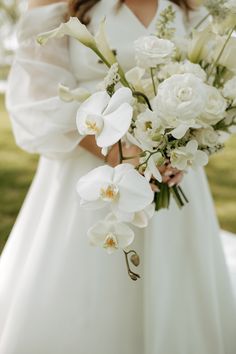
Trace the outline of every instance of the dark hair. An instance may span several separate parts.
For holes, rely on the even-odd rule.
[[[97,3],[101,1],[102,0],[69,0],[69,15],[72,16],[78,17],[82,23],[87,24],[89,23],[90,19],[88,15],[87,14],[90,9]],[[186,13],[191,10],[193,10],[192,0],[172,0],[170,1],[181,7]],[[118,4],[124,2],[124,0],[118,0]]]

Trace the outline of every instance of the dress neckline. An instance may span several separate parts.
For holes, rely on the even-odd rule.
[[[156,20],[157,16],[159,13],[160,5],[161,1],[159,0],[159,1],[157,0],[156,3],[156,9],[154,15],[150,21],[148,25],[145,25],[134,12],[126,3],[123,3],[122,5],[125,9],[126,11],[130,13],[130,14],[139,24],[142,27],[146,30],[149,30],[152,26],[153,22]]]

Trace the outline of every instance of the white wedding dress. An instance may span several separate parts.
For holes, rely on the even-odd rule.
[[[106,70],[94,54],[74,40],[61,39],[51,40],[44,48],[35,43],[35,34],[57,27],[64,17],[66,5],[61,3],[30,10],[22,18],[18,33],[19,49],[10,75],[7,102],[17,143],[29,152],[37,152],[42,155],[35,178],[2,256],[0,266],[0,354],[236,354],[236,324],[234,300],[219,238],[219,230],[209,189],[203,170],[188,173],[184,178],[183,187],[191,202],[181,211],[173,204],[169,210],[156,213],[145,233],[138,230],[134,247],[141,254],[142,264],[140,268],[142,279],[133,283],[127,276],[123,252],[108,256],[103,250],[91,247],[86,236],[86,230],[100,217],[102,212],[90,212],[80,208],[79,199],[75,189],[78,178],[103,162],[77,145],[81,139],[76,131],[75,118],[78,103],[65,103],[57,97],[58,82],[75,88],[77,84],[93,90],[103,77]],[[127,71],[133,64],[132,43],[137,37],[154,32],[156,19],[168,2],[160,0],[158,12],[148,28],[144,27],[125,4],[118,12],[114,8],[114,1],[103,0],[92,9],[90,29],[94,32],[105,14],[111,47],[116,49],[121,64]],[[176,24],[179,34],[184,34],[187,24],[180,9],[174,5],[177,11]],[[192,21],[197,21],[198,13],[194,13]]]

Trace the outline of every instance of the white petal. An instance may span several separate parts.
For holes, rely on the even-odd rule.
[[[205,152],[198,150],[195,155],[195,159],[193,163],[193,167],[196,167],[203,166],[207,165],[209,159],[207,154]]]
[[[192,140],[188,142],[186,146],[186,150],[191,153],[194,154],[195,154],[198,148],[198,144],[196,140]]]
[[[92,114],[101,115],[109,102],[110,98],[106,91],[100,91],[102,92],[97,92],[92,95],[85,101],[81,104],[78,110],[77,115],[77,117],[80,113],[80,111],[85,111]]]
[[[103,115],[104,122],[104,126],[101,132],[97,137],[97,145],[100,147],[107,147],[113,145],[125,135],[129,128],[131,123],[133,112],[132,107],[128,104],[124,102],[117,110],[113,112],[108,115]]]
[[[148,205],[153,202],[154,193],[151,188],[149,183],[144,176],[141,175],[134,169],[127,172],[123,177],[119,183],[119,187],[120,195],[117,204],[118,209],[127,212],[135,212],[139,211],[143,209]]]
[[[98,167],[94,169],[87,174],[81,177],[78,182],[77,185],[77,191],[80,197],[85,201],[91,202],[94,201],[98,200],[100,197],[100,193],[101,189],[104,185],[112,183],[113,173],[113,168],[109,166],[105,165],[104,166]]]
[[[68,35],[78,40],[83,44],[90,47],[95,48],[96,48],[96,44],[94,38],[88,30],[87,27],[80,22],[77,17],[71,17],[69,21],[65,23],[63,23],[57,28],[51,31],[46,32],[39,35],[37,38],[38,43],[44,45],[49,39],[54,37],[59,38],[63,37],[64,35]]]
[[[134,166],[128,163],[118,164],[114,169],[114,175],[113,180],[115,184],[119,184],[119,183],[121,179],[124,175],[125,174],[129,171],[134,169]]]
[[[104,115],[107,115],[113,112],[119,108],[123,103],[127,103],[129,104],[131,103],[133,98],[132,95],[132,91],[128,88],[123,87],[119,89],[118,89],[111,98],[109,103],[105,111],[104,110]]]
[[[177,139],[181,139],[186,133],[189,128],[189,126],[182,124],[179,125],[179,126],[174,129],[170,132],[173,137]]]
[[[87,99],[90,95],[89,91],[83,88],[79,87],[75,89],[68,89],[70,88],[62,84],[59,84],[58,91],[59,96],[62,100],[66,102],[70,102],[74,100],[81,102],[82,102]]]
[[[112,64],[116,62],[116,58],[114,54],[109,45],[106,34],[105,27],[105,19],[101,21],[99,27],[98,32],[95,37],[96,44],[99,50],[105,58],[110,64]]]
[[[150,157],[148,161],[148,165],[149,169],[156,180],[160,182],[162,181],[162,177],[160,172],[156,165],[154,158],[155,157]]]
[[[129,246],[133,241],[135,236],[133,230],[125,224],[123,223],[118,223],[114,225],[115,231],[116,236],[117,236],[119,247],[123,249]]]

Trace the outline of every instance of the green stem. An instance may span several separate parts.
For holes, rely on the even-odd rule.
[[[156,86],[155,87],[154,72],[155,68],[150,68],[150,71],[152,82],[154,94],[156,97],[157,93]]]
[[[153,110],[149,100],[147,96],[143,93],[139,91],[133,91],[133,96],[138,97],[142,97],[150,110],[152,111]]]
[[[208,16],[209,18],[211,14],[209,13],[203,17],[197,24],[194,28],[196,31],[208,18]]]
[[[236,26],[234,26],[229,33],[225,42],[216,59],[212,66],[212,67],[208,75],[208,79],[209,79],[213,72],[215,67],[216,67],[226,47],[232,35],[236,28]]]
[[[119,157],[120,163],[121,165],[124,159],[123,153],[122,144],[121,140],[118,141],[119,153]]]

